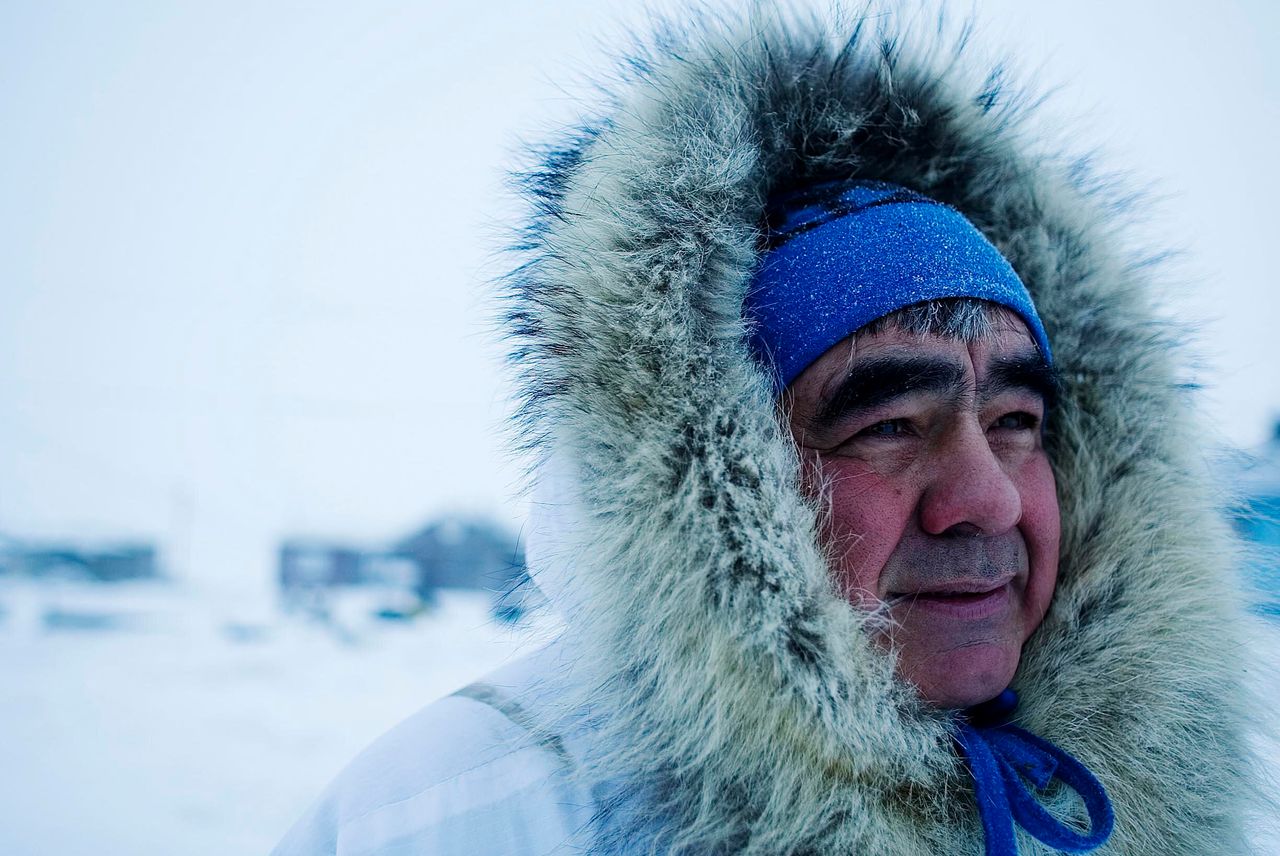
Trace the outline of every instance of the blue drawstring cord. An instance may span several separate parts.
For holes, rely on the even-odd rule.
[[[995,699],[967,710],[958,722],[957,741],[967,761],[975,783],[975,792],[985,835],[985,856],[1018,856],[1014,821],[1040,842],[1067,853],[1089,853],[1105,843],[1114,827],[1114,812],[1103,786],[1080,762],[1059,747],[1007,722],[1018,702],[1015,692],[1007,688]],[[1039,790],[1046,788],[1055,777],[1074,789],[1084,802],[1091,824],[1086,835],[1059,820],[1043,808],[1025,784],[1028,780]]]

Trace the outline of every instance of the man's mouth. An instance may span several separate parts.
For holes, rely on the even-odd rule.
[[[989,581],[959,582],[935,588],[913,592],[891,593],[887,601],[895,608],[908,611],[919,609],[944,617],[962,620],[975,620],[989,617],[1005,608],[1010,603],[1012,596],[1010,581],[1005,581],[995,586]]]

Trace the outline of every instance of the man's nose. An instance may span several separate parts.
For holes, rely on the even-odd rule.
[[[957,430],[949,442],[936,449],[927,464],[927,485],[921,499],[920,524],[925,532],[935,535],[951,534],[999,535],[1013,528],[1022,517],[1021,496],[980,427],[974,425]]]

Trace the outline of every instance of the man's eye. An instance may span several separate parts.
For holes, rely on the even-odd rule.
[[[869,437],[891,437],[900,436],[909,432],[906,419],[892,419],[876,423],[858,432],[858,436]]]
[[[993,429],[1006,430],[1030,430],[1036,428],[1039,422],[1038,417],[1033,414],[1025,412],[1012,412],[999,417],[992,425]]]

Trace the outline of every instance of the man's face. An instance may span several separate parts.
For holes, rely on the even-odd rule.
[[[881,641],[897,650],[899,675],[914,684],[926,700],[939,706],[963,707],[989,699],[1008,686],[1017,667],[1022,645],[1045,616],[1056,582],[1060,521],[1053,474],[1040,436],[1052,378],[1021,319],[1007,315],[993,338],[973,344],[933,335],[922,337],[896,329],[846,338],[807,368],[787,390],[791,430],[801,452],[806,488],[829,504],[824,533],[836,583],[853,604],[868,610],[885,607],[892,622]]]

